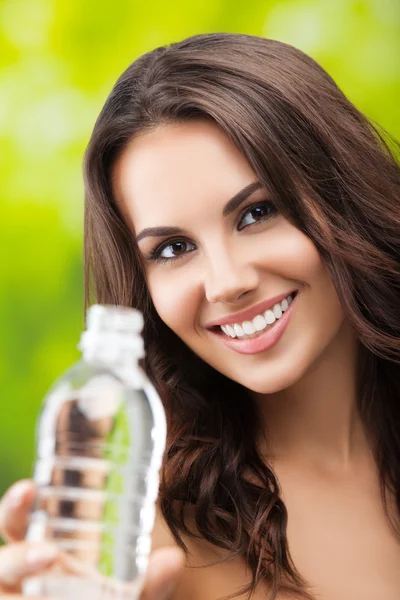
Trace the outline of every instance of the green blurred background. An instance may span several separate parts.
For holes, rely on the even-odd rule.
[[[199,2],[153,0],[147,4],[136,0],[0,0],[0,372],[1,394],[0,427],[0,495],[14,480],[32,475],[35,421],[43,395],[56,377],[80,356],[76,347],[83,324],[83,278],[82,274],[83,192],[81,173],[82,156],[96,118],[115,80],[135,58],[153,48],[199,33],[224,31],[261,35],[291,43],[311,55],[326,68],[357,107],[400,139],[400,119],[398,113],[400,90],[400,0],[246,0],[203,0]]]

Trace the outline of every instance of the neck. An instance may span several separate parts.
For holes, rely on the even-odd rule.
[[[336,338],[308,370],[294,385],[272,394],[260,394],[252,392],[261,417],[260,451],[272,463],[283,461],[332,472],[349,473],[366,458],[370,458],[370,449],[365,430],[357,406],[357,377],[360,346],[353,332],[345,321]]]

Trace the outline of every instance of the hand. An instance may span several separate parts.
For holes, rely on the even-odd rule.
[[[35,487],[33,482],[29,480],[22,480],[13,485],[6,493],[0,503],[0,535],[8,544],[0,549],[0,595],[3,600],[16,600],[21,597],[21,584],[26,577],[42,573],[54,565],[63,563],[63,556],[56,546],[50,542],[30,543],[24,541],[30,512],[35,494]],[[175,546],[158,548],[150,556],[145,585],[139,600],[171,600],[179,579],[183,571],[185,558],[183,551]]]

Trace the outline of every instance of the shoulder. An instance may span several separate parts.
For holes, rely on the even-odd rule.
[[[189,551],[188,565],[193,566],[195,558],[196,559],[212,562],[225,557],[226,553],[201,537],[197,528],[195,520],[195,508],[185,507],[184,511],[186,524],[189,528],[197,537],[193,538],[183,534],[182,538]],[[159,499],[156,503],[155,520],[152,535],[152,550],[162,547],[169,546],[179,546],[163,516]]]
[[[185,567],[173,596],[170,600],[199,600],[209,600],[199,595],[200,594],[190,568],[193,566],[193,557],[186,555]],[[156,504],[155,520],[151,536],[152,544],[152,551],[165,547],[173,546],[174,547],[180,547],[174,537],[162,514],[159,498]],[[186,545],[189,542],[185,539],[183,539]]]
[[[228,551],[218,548],[201,537],[195,538],[183,535],[183,540],[187,547],[189,552],[186,556],[185,568],[174,594],[171,600],[212,600],[236,592],[244,585],[250,581],[244,560],[239,557],[231,558]],[[171,546],[179,547],[161,512],[159,501],[157,501],[155,521],[152,536],[152,551],[162,547]],[[185,513],[190,530],[199,535],[195,523],[194,510],[187,509]]]

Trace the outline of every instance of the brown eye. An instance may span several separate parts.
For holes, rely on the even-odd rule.
[[[195,245],[184,240],[177,240],[173,241],[169,240],[163,244],[162,244],[151,253],[149,259],[161,263],[178,259],[183,257],[192,250],[186,251],[188,245]],[[169,256],[162,255],[166,249],[170,254]],[[171,253],[169,249],[172,249],[172,253]],[[175,255],[175,250],[177,252]]]
[[[184,241],[178,241],[170,244],[167,248],[171,248],[175,250],[175,252],[176,250],[178,255],[182,253],[182,249],[183,251],[186,247],[187,243]]]
[[[162,263],[171,262],[184,257],[194,250],[192,249],[188,249],[189,246],[196,247],[194,243],[181,239],[175,240],[167,240],[150,253],[150,255],[146,258],[157,263]],[[265,221],[278,212],[272,202],[267,200],[249,206],[242,214],[239,224],[241,224],[245,219],[249,215],[252,222],[246,224],[242,227],[238,229],[239,231],[251,225],[256,225],[261,222]],[[164,255],[165,250],[170,255]]]
[[[250,207],[244,212],[240,222],[241,224],[247,216],[248,214],[253,221],[254,222],[245,223],[244,227],[238,228],[240,230],[250,225],[258,223],[256,222],[264,221],[269,218],[272,214],[277,212],[275,206],[269,201],[264,201]]]

